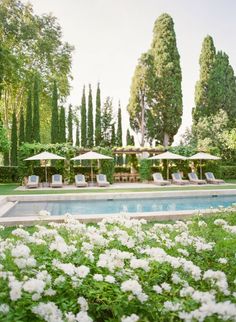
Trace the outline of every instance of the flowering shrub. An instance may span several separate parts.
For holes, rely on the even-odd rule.
[[[12,229],[2,227],[0,234],[0,275],[0,321],[8,322],[17,321],[79,322],[102,321],[142,322],[155,321],[236,321],[236,220],[233,214],[225,214],[208,218],[198,217],[188,221],[177,221],[170,224],[156,223],[148,223],[144,220],[133,220],[126,217],[108,218],[96,225],[85,225],[66,215],[63,224],[51,223],[47,226],[39,225],[28,228],[21,227]]]

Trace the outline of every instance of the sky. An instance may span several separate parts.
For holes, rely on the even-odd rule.
[[[199,76],[199,58],[202,42],[206,35],[212,35],[217,50],[221,50],[227,53],[232,67],[236,71],[236,43],[235,39],[236,21],[235,17],[236,7],[236,0],[125,0],[30,0],[36,14],[51,13],[56,16],[63,32],[63,40],[68,42],[76,48],[73,54],[72,76],[73,76],[71,95],[68,99],[68,104],[80,106],[83,86],[85,85],[88,93],[88,84],[92,84],[93,96],[95,101],[97,83],[100,82],[102,101],[108,96],[113,98],[114,109],[117,110],[119,100],[122,108],[122,120],[125,130],[128,125],[128,117],[127,108],[132,77],[140,55],[149,49],[152,41],[152,33],[155,20],[163,13],[167,13],[171,15],[174,21],[178,49],[180,54],[182,74],[183,110],[182,124],[175,139],[176,144],[187,127],[191,125],[191,111],[194,104],[194,88]]]

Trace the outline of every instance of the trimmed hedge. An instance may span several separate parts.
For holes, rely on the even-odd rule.
[[[0,181],[1,183],[5,183],[20,182],[19,174],[17,166],[1,166],[0,169]]]

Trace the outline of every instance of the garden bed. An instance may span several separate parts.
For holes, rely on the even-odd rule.
[[[120,321],[124,322],[145,321],[193,321],[232,321],[236,321],[236,217],[234,212],[205,218],[199,215],[191,220],[166,223],[148,223],[143,220],[131,220],[125,217],[106,219],[96,225],[85,225],[68,216],[63,224],[52,223],[47,226],[41,225],[28,228],[1,228],[0,251],[0,321],[47,321],[52,322],[71,321]]]

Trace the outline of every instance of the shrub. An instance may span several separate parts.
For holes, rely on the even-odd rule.
[[[19,172],[18,171],[18,167],[16,166],[1,166],[0,169],[0,182],[3,183],[20,182]]]
[[[151,180],[152,171],[151,170],[151,160],[146,159],[142,159],[140,162],[139,173],[141,181],[146,181]]]

